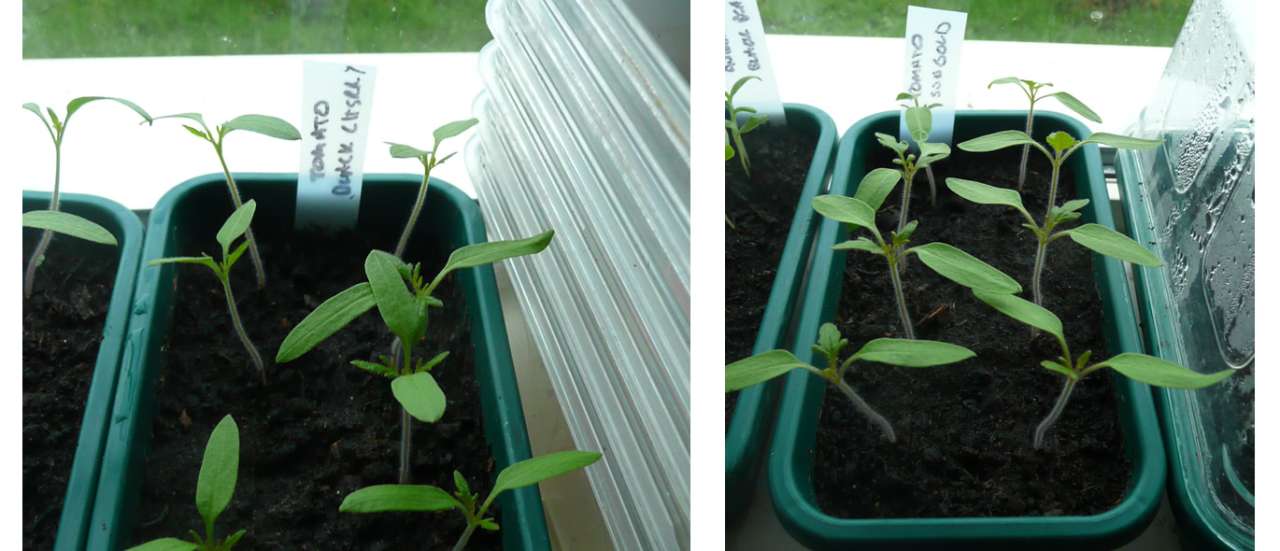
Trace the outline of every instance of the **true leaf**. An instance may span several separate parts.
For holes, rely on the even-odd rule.
[[[458,471],[454,469],[453,475],[456,491],[462,494],[469,494],[471,493],[469,485],[463,475]]]
[[[280,118],[264,115],[250,114],[236,117],[223,125],[224,130],[228,133],[234,130],[244,130],[283,140],[301,140],[300,132],[290,123]]]
[[[353,360],[349,363],[356,367],[374,374],[395,379],[399,374],[395,369],[381,363],[362,360]]]
[[[1034,303],[1011,294],[988,292],[974,289],[973,294],[980,300],[1007,316],[1030,326],[1047,332],[1053,335],[1060,341],[1065,341],[1062,328],[1062,323],[1058,317],[1050,311]]]
[[[210,257],[206,255],[199,257],[170,257],[154,259],[147,263],[151,266],[157,266],[165,264],[179,263],[203,265],[217,272],[219,269],[217,262]]]
[[[1097,143],[1120,149],[1147,149],[1156,147],[1164,143],[1160,140],[1152,139],[1145,139],[1134,137],[1099,132],[1090,135],[1085,139],[1085,143]]]
[[[818,338],[815,346],[825,354],[829,354],[833,356],[838,356],[844,347],[848,345],[848,340],[843,338],[837,327],[833,324],[828,322],[820,326]]]
[[[962,198],[975,203],[987,205],[1001,205],[1014,208],[1029,219],[1030,215],[1026,210],[1017,191],[1010,189],[997,187],[975,181],[959,178],[949,177],[945,180],[947,187]]]
[[[757,114],[748,118],[739,132],[741,134],[746,134],[757,128],[761,125],[766,122],[768,118],[767,115]]]
[[[916,162],[917,166],[923,167],[928,166],[937,161],[944,159],[950,155],[950,147],[946,144],[940,143],[920,142],[919,144],[921,155],[918,161]]]
[[[408,289],[400,271],[401,261],[392,254],[378,250],[371,250],[367,256],[364,265],[366,276],[370,284],[378,311],[387,327],[404,343],[414,343],[420,337],[419,333],[422,323],[413,293]]]
[[[878,231],[875,226],[875,212],[873,208],[859,199],[838,195],[822,195],[815,197],[812,201],[812,206],[817,212],[826,217],[844,223],[850,224],[867,229],[878,235]]]
[[[429,156],[432,151],[422,150],[408,145],[389,142],[385,142],[389,146],[389,153],[394,158],[425,158]]]
[[[1076,145],[1078,143],[1076,139],[1066,132],[1060,131],[1056,131],[1049,134],[1046,139],[1047,143],[1057,151],[1065,151]]]
[[[478,526],[483,529],[487,531],[499,531],[499,526],[496,522],[491,519],[486,518],[479,521]]]
[[[1104,255],[1144,266],[1155,267],[1163,265],[1161,259],[1127,236],[1099,224],[1086,224],[1064,232],[1074,241],[1087,248]]]
[[[905,110],[904,116],[909,135],[918,142],[926,141],[931,131],[931,125],[932,119],[930,110],[924,107],[910,107]]]
[[[1044,360],[1039,363],[1044,368],[1067,377],[1073,380],[1078,380],[1079,375],[1075,372],[1054,361]]]
[[[249,245],[249,241],[241,241],[241,243],[225,257],[223,261],[228,270],[235,264],[247,249]]]
[[[1059,209],[1063,212],[1074,212],[1079,210],[1088,205],[1090,201],[1089,199],[1076,199],[1065,202]]]
[[[420,421],[431,423],[438,421],[444,413],[446,406],[446,397],[431,374],[426,372],[420,372],[409,375],[403,375],[395,378],[391,384],[394,397],[409,414]]]
[[[893,190],[902,177],[901,173],[896,170],[882,167],[874,169],[866,174],[858,185],[854,197],[866,203],[874,211],[879,209],[887,197]]]
[[[486,500],[484,510],[502,492],[528,486],[591,465],[600,459],[601,454],[596,452],[571,450],[552,453],[514,463],[503,469],[498,475],[493,488]]]
[[[906,151],[908,145],[904,142],[902,142],[887,134],[876,132],[875,136],[878,142],[885,147],[895,151],[900,154]]]
[[[353,492],[345,497],[339,508],[339,512],[352,513],[407,512],[425,512],[446,510],[460,506],[456,499],[443,489],[428,485],[387,484],[366,487]]]
[[[1087,119],[1096,123],[1102,123],[1102,119],[1091,109],[1072,95],[1066,92],[1059,91],[1054,93],[1048,94],[1042,97],[1053,97],[1068,108]]]
[[[450,355],[450,351],[444,351],[439,353],[435,356],[419,365],[416,370],[419,371],[429,371],[441,363]]]
[[[1185,389],[1197,389],[1212,385],[1232,375],[1235,370],[1227,369],[1207,374],[1199,373],[1172,362],[1148,355],[1135,353],[1122,353],[1098,364],[1113,369],[1130,378],[1147,384],[1166,388]]]
[[[959,149],[970,152],[988,152],[1015,146],[1036,143],[1025,132],[1014,130],[1005,130],[971,139],[958,144]]]
[[[256,210],[256,201],[252,199],[243,204],[232,213],[217,232],[216,239],[222,247],[224,258],[228,253],[231,244],[248,230]]]
[[[227,414],[214,429],[205,448],[198,479],[195,497],[196,506],[207,527],[211,527],[216,519],[225,509],[233,497],[237,480],[240,449],[239,432],[235,420]]]
[[[233,548],[243,537],[246,533],[246,529],[241,529],[229,536],[225,541],[224,547],[229,550]]]
[[[280,346],[275,359],[277,363],[289,362],[307,352],[375,305],[375,301],[370,284],[363,281],[333,296],[320,305],[292,329]]]
[[[856,239],[839,243],[833,246],[833,250],[859,250],[880,255],[884,254],[883,249],[877,244],[865,237],[859,237]]]
[[[524,239],[498,241],[468,245],[453,251],[445,265],[437,275],[431,286],[433,288],[447,274],[455,270],[489,264],[510,258],[538,253],[545,249],[550,243],[554,236],[554,230],[548,230],[540,234]]]
[[[478,119],[473,118],[455,121],[444,124],[433,131],[433,138],[436,145],[432,149],[438,149],[439,144],[446,139],[459,135],[474,126],[478,123]]]
[[[1018,282],[996,268],[949,244],[938,242],[912,247],[911,251],[918,255],[921,261],[939,274],[957,283],[975,290],[984,290],[999,293],[1020,293],[1022,289]]]
[[[48,230],[93,242],[108,245],[117,245],[118,243],[114,235],[102,226],[84,218],[63,211],[43,210],[25,211],[22,216],[22,226],[27,227]]]
[[[867,343],[855,353],[854,357],[860,360],[905,367],[930,367],[958,362],[976,356],[973,352],[964,347],[939,341],[888,338],[878,338]]]
[[[802,362],[790,352],[785,350],[772,350],[736,361],[726,366],[726,392],[732,392],[764,382],[786,373],[793,369],[811,367],[806,363]]]
[[[195,543],[175,538],[163,538],[149,541],[140,545],[129,548],[127,551],[194,551],[199,549],[199,546]]]

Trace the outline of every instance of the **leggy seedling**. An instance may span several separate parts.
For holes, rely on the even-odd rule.
[[[1034,114],[1035,106],[1038,101],[1049,98],[1055,98],[1062,104],[1078,114],[1095,123],[1102,123],[1101,118],[1092,110],[1072,95],[1063,91],[1040,95],[1041,88],[1053,87],[1052,83],[1043,83],[1015,77],[1005,77],[994,80],[988,85],[988,89],[997,84],[1015,84],[1022,90],[1027,97],[1029,102],[1025,127],[1025,133],[1033,136]],[[1019,169],[1018,192],[1023,190],[1027,172],[1030,145],[1023,145]]]
[[[1062,414],[1076,384],[1090,374],[1104,368],[1110,368],[1127,377],[1153,386],[1182,389],[1196,389],[1215,384],[1233,373],[1231,368],[1210,374],[1201,374],[1169,361],[1140,353],[1123,353],[1090,365],[1091,351],[1086,351],[1078,356],[1072,355],[1065,338],[1062,323],[1058,317],[1047,309],[1014,295],[979,291],[974,290],[976,297],[1004,315],[1029,326],[1053,335],[1059,343],[1062,353],[1059,358],[1039,362],[1042,367],[1064,377],[1062,390],[1049,414],[1036,428],[1033,440],[1034,448],[1043,448],[1045,435]]]
[[[199,128],[184,124],[183,127],[191,134],[211,144],[221,166],[233,206],[238,210],[242,205],[242,199],[235,181],[226,163],[224,153],[224,141],[226,136],[235,130],[243,130],[283,140],[301,140],[300,133],[293,125],[282,119],[270,116],[253,114],[239,116],[210,130],[200,113],[183,113],[159,117],[155,120],[174,118],[186,119],[198,124]],[[266,284],[266,277],[262,259],[252,229],[248,228],[245,233],[249,248],[250,256],[255,272],[258,289],[264,289]]]
[[[424,170],[423,180],[408,219],[396,246],[394,253],[396,257],[402,258],[408,242],[425,202],[431,171],[436,167],[451,158],[455,153],[450,153],[441,158],[437,156],[441,144],[447,139],[459,135],[478,123],[478,119],[473,118],[448,123],[434,130],[433,135],[433,147],[429,150],[423,150],[407,145],[395,143],[389,143],[391,156],[395,158],[417,158],[421,163]]]
[[[376,306],[382,320],[401,344],[400,362],[383,355],[380,362],[356,360],[351,363],[356,367],[389,378],[393,395],[402,407],[399,482],[408,483],[411,446],[410,417],[431,423],[440,419],[445,409],[445,396],[429,371],[447,357],[448,352],[441,352],[429,360],[415,357],[414,348],[427,333],[429,308],[444,306],[432,293],[448,274],[456,270],[489,264],[514,257],[538,253],[548,246],[554,235],[553,230],[529,238],[468,245],[453,251],[445,265],[429,283],[425,283],[418,264],[409,265],[387,252],[375,250],[369,253],[364,264],[367,281],[350,287],[325,301],[291,330],[277,352],[276,363],[285,363],[300,357],[358,317]]]
[[[838,361],[842,352],[849,343],[841,334],[834,324],[826,323],[820,327],[817,341],[811,349],[826,359],[826,368],[819,368],[801,361],[788,350],[772,350],[734,362],[726,367],[726,392],[733,392],[767,381],[796,369],[804,369],[828,382],[842,392],[862,415],[878,427],[889,441],[896,442],[896,435],[891,423],[876,411],[844,380],[844,376],[856,361],[862,361],[914,368],[932,367],[960,362],[976,355],[965,347],[938,341],[882,338],[870,341],[842,362]]]
[[[735,151],[746,176],[750,177],[750,161],[742,137],[767,121],[767,115],[757,113],[754,108],[747,106],[734,106],[734,98],[740,89],[750,80],[762,80],[757,76],[745,76],[734,83],[729,92],[725,93],[726,132],[725,161],[731,160],[735,155]],[[738,123],[738,116],[743,113],[750,114],[741,127]]]
[[[143,118],[147,124],[154,120],[143,108],[128,100],[111,97],[90,96],[75,98],[68,103],[64,116],[60,119],[52,108],[45,108],[43,113],[40,106],[34,103],[25,103],[22,107],[36,115],[45,126],[55,150],[55,162],[54,183],[49,208],[45,210],[29,211],[22,215],[22,226],[44,230],[30,259],[24,274],[24,296],[29,297],[33,289],[36,271],[42,262],[55,232],[102,244],[117,245],[116,239],[108,230],[89,220],[60,210],[61,149],[67,127],[73,115],[86,104],[100,100],[109,100],[128,107]]]
[[[875,241],[862,237],[834,245],[835,250],[857,250],[882,256],[887,260],[896,303],[905,338],[915,339],[914,329],[907,306],[902,281],[903,264],[908,255],[916,254],[925,265],[944,277],[966,287],[1014,293],[1021,291],[1021,286],[1013,279],[994,267],[949,244],[935,242],[908,248],[909,241],[918,224],[913,220],[901,231],[891,232],[889,240],[883,238],[875,224],[875,212],[896,185],[901,174],[891,169],[880,168],[869,172],[859,185],[854,197],[827,195],[815,197],[812,203],[814,209],[823,216],[867,230]]]
[[[249,245],[247,239],[233,250],[230,246],[247,232],[256,209],[256,201],[250,200],[239,207],[228,218],[216,234],[216,238],[222,249],[221,260],[216,260],[206,253],[196,257],[171,257],[152,260],[148,265],[155,266],[173,263],[181,263],[202,265],[210,269],[221,283],[233,327],[242,344],[248,353],[264,384],[266,384],[265,365],[256,347],[248,336],[240,317],[230,282],[230,271]]]
[[[514,463],[499,472],[491,493],[477,506],[479,495],[472,492],[461,472],[454,471],[455,490],[452,494],[437,486],[400,484],[370,486],[356,491],[346,496],[339,508],[340,512],[353,513],[408,512],[430,512],[457,509],[465,518],[468,526],[453,547],[454,551],[462,551],[477,528],[494,532],[500,528],[493,518],[486,516],[494,500],[503,492],[528,486],[594,464],[601,456],[600,452],[562,451]]]
[[[1148,148],[1158,146],[1160,141],[1103,133],[1093,133],[1083,141],[1078,141],[1067,133],[1059,131],[1050,134],[1047,139],[1053,153],[1021,131],[1009,130],[978,137],[957,145],[960,149],[972,152],[987,152],[1017,145],[1031,146],[1042,152],[1052,164],[1049,198],[1043,223],[1038,225],[1023,206],[1019,195],[1015,192],[972,181],[948,177],[947,186],[958,195],[974,203],[1006,205],[1017,209],[1028,222],[1022,225],[1031,230],[1038,241],[1032,276],[1032,290],[1035,303],[1042,304],[1041,275],[1045,266],[1048,245],[1053,241],[1065,236],[1090,249],[1102,254],[1145,266],[1161,266],[1160,259],[1126,236],[1098,224],[1088,224],[1072,229],[1052,233],[1058,225],[1078,219],[1082,216],[1078,211],[1088,204],[1088,199],[1076,199],[1056,207],[1055,201],[1061,168],[1069,157],[1086,144],[1096,143],[1118,148]]]
[[[133,547],[128,551],[231,551],[246,533],[244,528],[221,540],[217,538],[214,528],[215,521],[228,506],[234,494],[237,481],[240,450],[240,441],[238,427],[232,416],[227,415],[217,425],[212,432],[206,445],[197,482],[195,498],[196,507],[203,521],[204,536],[189,530],[191,541],[171,537],[158,539]]]
[[[921,105],[918,96],[904,91],[897,96],[898,101],[911,100],[911,105],[901,104],[905,111],[904,116],[908,129],[908,133],[917,144],[926,142],[931,131],[932,125],[932,109],[941,105],[936,103]],[[947,157],[943,155],[942,157],[929,162],[923,165],[930,188],[930,206],[936,205],[936,184],[932,169],[932,163]]]

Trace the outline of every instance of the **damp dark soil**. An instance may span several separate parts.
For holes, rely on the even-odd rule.
[[[752,169],[748,178],[737,157],[726,162],[726,203],[725,284],[725,360],[731,362],[751,355],[779,262],[811,161],[816,138],[813,134],[761,127],[744,138]],[[726,425],[736,403],[737,392],[726,397]]]
[[[231,327],[220,285],[207,268],[179,266],[174,318],[165,360],[156,385],[157,405],[134,543],[165,536],[182,536],[200,524],[193,497],[204,447],[211,430],[224,415],[232,414],[240,428],[241,452],[238,486],[229,508],[217,521],[221,536],[244,527],[248,532],[237,549],[344,550],[450,549],[466,525],[456,512],[350,515],[337,510],[345,495],[363,487],[397,482],[400,411],[387,380],[351,366],[348,362],[388,353],[390,338],[376,313],[367,313],[295,362],[273,366],[271,360],[289,330],[328,297],[364,279],[362,264],[369,249],[389,247],[395,237],[347,232],[334,235],[295,233],[286,241],[265,230],[260,234],[269,287],[257,291],[248,254],[234,267],[233,284],[247,331],[269,364],[264,387]],[[419,355],[447,350],[452,354],[432,371],[450,402],[444,417],[436,424],[413,422],[412,482],[453,489],[452,472],[457,467],[479,495],[486,495],[497,472],[484,434],[466,301],[451,277],[436,292],[446,307],[433,310],[430,336],[416,348]],[[425,273],[436,273],[449,251],[432,250],[417,254],[411,249],[408,260],[423,260]],[[212,227],[190,229],[191,235],[208,235],[208,241],[182,247],[184,255],[217,250]],[[467,549],[500,549],[500,535],[479,530]]]
[[[851,385],[894,425],[900,441],[890,444],[833,388],[825,394],[816,440],[814,482],[818,505],[830,515],[847,518],[1090,515],[1112,508],[1124,499],[1131,476],[1111,376],[1093,376],[1078,385],[1061,419],[1049,433],[1045,450],[1032,449],[1032,431],[1050,409],[1061,388],[1062,378],[1039,367],[1039,361],[1060,355],[1054,338],[1045,334],[1034,336],[1026,326],[1006,318],[972,297],[971,292],[934,274],[915,259],[904,274],[905,295],[919,337],[966,345],[977,357],[955,365],[927,369],[911,369],[872,364],[857,364],[847,377]],[[1016,212],[1004,207],[972,205],[949,193],[943,181],[949,175],[1005,187],[1016,188],[1018,149],[971,157],[961,152],[937,167],[938,204],[930,207],[927,181],[923,172],[916,177],[910,215],[922,222],[912,238],[916,245],[940,240],[955,245],[1020,280],[1028,297],[1035,243]],[[1092,271],[1092,253],[1066,239],[1051,244],[1044,278],[1045,306],[1062,318],[1073,354],[1092,349],[1095,358],[1107,355],[1100,296]],[[886,264],[881,258],[850,251],[836,323],[855,348],[874,338],[902,336]],[[1033,163],[1023,202],[1038,220],[1043,214],[1048,196],[1048,168]],[[894,228],[901,194],[895,190],[879,215],[880,228]],[[1059,203],[1075,196],[1069,172],[1059,190]],[[891,166],[887,155],[870,166]]]
[[[23,303],[23,549],[52,549],[82,421],[85,402],[95,366],[118,263],[118,249],[63,236],[54,238],[38,271],[32,296]],[[24,270],[41,231],[25,229],[22,262],[15,270]]]

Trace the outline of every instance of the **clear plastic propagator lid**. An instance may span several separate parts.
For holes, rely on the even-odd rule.
[[[1254,131],[1253,6],[1246,0],[1199,0],[1193,6],[1167,65],[1155,98],[1142,113],[1133,131],[1138,136],[1163,139],[1164,147],[1142,152],[1121,151],[1117,164],[1126,183],[1131,220],[1137,237],[1157,249],[1167,265],[1163,269],[1137,268],[1139,290],[1151,304],[1147,332],[1153,352],[1204,373],[1230,368],[1240,371],[1220,384],[1199,391],[1159,390],[1173,467],[1170,473],[1183,508],[1192,510],[1192,521],[1232,548],[1252,548],[1254,517],[1253,479],[1254,461]]]

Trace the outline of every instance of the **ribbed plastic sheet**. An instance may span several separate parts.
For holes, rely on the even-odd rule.
[[[490,0],[486,19],[495,39],[481,51],[480,69],[486,88],[472,109],[481,122],[464,153],[491,238],[511,239],[554,227],[557,239],[547,251],[508,263],[515,291],[578,448],[603,451],[605,460],[587,473],[616,549],[688,549],[689,527],[689,117],[687,84],[620,0]]]

